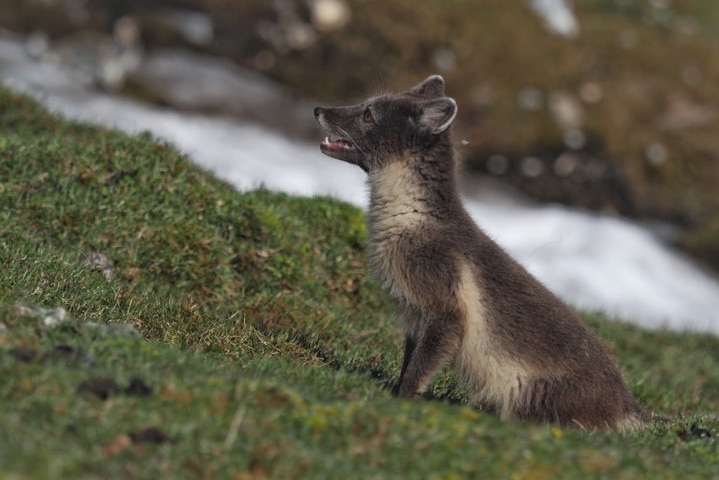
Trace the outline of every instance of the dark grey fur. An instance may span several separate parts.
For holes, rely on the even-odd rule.
[[[444,80],[436,74],[405,93],[377,96],[355,106],[315,109],[315,116],[326,133],[341,140],[323,142],[321,149],[326,155],[355,164],[368,173],[371,190],[369,260],[375,276],[401,304],[407,323],[405,353],[397,390],[399,397],[421,396],[432,376],[445,364],[451,361],[478,401],[491,406],[504,418],[515,418],[592,428],[625,430],[644,426],[645,415],[633,398],[605,347],[578,316],[525,270],[477,227],[462,205],[456,184],[457,163],[449,128],[456,114],[456,102],[444,94]]]

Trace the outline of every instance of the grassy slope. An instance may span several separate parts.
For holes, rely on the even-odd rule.
[[[442,374],[433,387],[434,401],[403,402],[392,398],[384,387],[398,374],[400,333],[389,304],[367,276],[363,261],[365,230],[361,211],[329,199],[300,199],[263,191],[240,194],[193,166],[172,148],[148,136],[131,138],[112,131],[70,124],[41,112],[33,102],[0,88],[0,463],[0,471],[9,478],[266,478],[410,478],[539,478],[574,477],[648,478],[707,477],[719,467],[719,441],[698,438],[691,431],[691,424],[719,433],[719,341],[714,337],[645,331],[592,315],[587,319],[614,349],[632,389],[647,408],[676,417],[670,424],[653,424],[648,432],[625,437],[500,421],[493,416],[455,404],[463,397],[449,374]],[[111,377],[124,387],[132,377],[140,377],[154,389],[149,396],[117,395],[104,401],[76,389],[81,382],[98,376]],[[68,309],[72,322],[50,330],[37,319],[21,316],[13,305],[17,301]],[[145,338],[105,334],[82,326],[84,322],[133,323]],[[166,443],[128,442],[127,433],[155,426],[174,440]],[[84,257],[93,251],[107,255],[116,271],[114,281],[88,266]]]

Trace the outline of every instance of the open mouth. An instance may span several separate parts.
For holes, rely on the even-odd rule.
[[[333,140],[327,135],[321,145],[321,149],[325,151],[332,152],[345,152],[352,151],[356,148],[350,141],[343,138],[340,138],[336,140]]]

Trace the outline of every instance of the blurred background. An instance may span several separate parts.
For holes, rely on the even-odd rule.
[[[432,73],[441,73],[460,108],[454,131],[470,178],[468,196],[495,190],[506,204],[545,203],[583,209],[593,218],[628,219],[664,247],[688,256],[704,277],[707,295],[719,297],[714,278],[719,268],[719,3],[715,0],[221,0],[0,0],[1,77],[47,89],[45,74],[29,77],[29,64],[54,66],[84,91],[131,99],[186,114],[236,120],[253,132],[275,132],[274,145],[289,139],[282,157],[311,155],[304,149],[321,138],[310,113],[315,104],[350,103],[386,90],[403,90]],[[537,260],[535,250],[553,241],[540,235],[540,246],[530,246],[525,261]],[[623,250],[616,237],[602,238],[607,249]],[[261,161],[271,147],[264,147],[245,163]],[[232,181],[229,165],[211,167]],[[719,316],[714,312],[706,320],[719,332]],[[485,217],[508,215],[507,211],[484,211]],[[673,275],[644,266],[651,276]],[[550,263],[534,268],[539,272],[555,268]],[[698,309],[718,306],[697,301]],[[252,151],[252,146],[242,144],[234,148]]]

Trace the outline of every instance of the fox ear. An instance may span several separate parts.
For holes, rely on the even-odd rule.
[[[443,97],[430,100],[423,104],[419,122],[427,128],[432,134],[439,134],[448,129],[456,116],[457,112],[457,105],[454,99],[447,97]]]
[[[445,83],[443,78],[439,75],[431,75],[422,82],[414,87],[410,91],[411,93],[432,98],[440,97],[444,95],[444,91]]]

